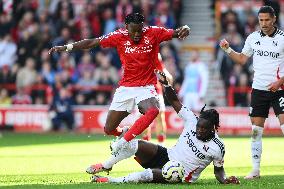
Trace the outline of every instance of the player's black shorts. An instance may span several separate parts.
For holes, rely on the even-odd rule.
[[[275,115],[283,114],[284,112],[284,91],[282,90],[275,92],[261,90],[253,89],[251,95],[251,104],[249,116],[254,117],[263,117],[267,118],[268,116],[270,107],[272,106],[275,113]]]
[[[161,169],[169,160],[167,150],[166,148],[159,145],[158,144],[158,149],[156,154],[148,163],[142,164],[141,165],[142,167],[146,169],[147,168],[159,168]]]

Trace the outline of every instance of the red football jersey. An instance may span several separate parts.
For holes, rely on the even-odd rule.
[[[130,37],[129,38],[128,30],[124,29],[119,29],[104,36],[100,37],[100,45],[105,48],[106,47],[112,47],[116,48],[120,57],[121,62],[123,70],[123,75],[118,85],[130,87],[140,86],[144,86],[157,83],[157,79],[154,73],[154,69],[156,69],[156,60],[158,55],[159,49],[159,44],[164,41],[171,40],[174,30],[161,27],[152,26],[148,26],[143,28],[142,37],[139,43],[134,43]]]

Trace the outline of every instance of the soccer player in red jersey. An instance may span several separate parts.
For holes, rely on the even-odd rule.
[[[159,113],[159,106],[158,97],[154,85],[158,82],[154,72],[156,65],[155,59],[157,58],[159,49],[159,44],[164,41],[170,40],[173,38],[185,39],[189,34],[190,29],[187,25],[174,30],[161,27],[151,26],[145,27],[143,24],[144,20],[144,16],[138,13],[131,13],[125,17],[125,24],[126,28],[122,28],[101,37],[92,39],[86,39],[70,44],[52,47],[49,51],[49,53],[82,49],[90,49],[100,45],[102,48],[111,47],[116,48],[120,58],[123,70],[123,76],[119,83],[120,87],[116,89],[112,102],[110,106],[105,125],[104,130],[106,134],[111,135],[120,136],[124,134],[117,142],[113,143],[112,148],[113,153],[118,152],[125,144],[144,131],[149,126]],[[123,129],[118,127],[120,123],[134,108],[136,103],[139,109],[143,114],[134,124],[130,129],[123,133]]]

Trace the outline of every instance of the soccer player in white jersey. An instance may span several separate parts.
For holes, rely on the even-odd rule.
[[[220,46],[228,55],[233,61],[242,65],[246,63],[249,57],[253,56],[253,61],[254,77],[252,87],[253,89],[251,95],[251,105],[249,114],[251,119],[252,127],[252,133],[251,150],[253,169],[244,179],[252,179],[260,177],[260,165],[262,150],[262,137],[265,120],[268,116],[270,106],[272,105],[276,116],[278,117],[283,134],[284,132],[284,90],[283,92],[284,74],[284,32],[274,26],[276,19],[275,13],[272,7],[268,6],[264,6],[259,9],[258,16],[260,31],[255,31],[247,37],[244,47],[241,53],[236,52],[230,48],[229,43],[224,39],[220,41]]]
[[[166,182],[162,175],[162,166],[170,160],[179,161],[185,169],[185,176],[184,181],[190,183],[196,181],[199,177],[201,172],[213,161],[214,167],[214,173],[217,180],[221,183],[228,184],[228,183],[239,184],[239,180],[234,176],[227,178],[223,167],[225,150],[224,144],[215,132],[219,126],[219,113],[214,109],[206,110],[202,109],[199,117],[196,117],[193,112],[182,105],[173,88],[169,85],[164,73],[156,70],[156,72],[160,82],[164,85],[164,92],[169,102],[178,114],[184,121],[184,128],[175,146],[169,149],[156,144],[141,140],[133,140],[129,143],[117,153],[112,155],[109,159],[100,165],[97,164],[98,169],[93,169],[94,166],[86,170],[89,174],[96,174],[103,171],[107,171],[111,170],[114,164],[122,160],[130,157],[134,155],[137,161],[145,170],[141,172],[135,172],[123,177],[115,178],[96,175],[92,175],[92,182],[99,182],[122,183],[129,182],[149,182],[162,183]]]

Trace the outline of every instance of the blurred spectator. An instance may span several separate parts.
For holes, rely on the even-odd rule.
[[[116,22],[113,16],[113,10],[110,8],[109,8],[105,9],[105,10],[102,16],[103,16],[104,23],[103,26],[104,24],[104,29],[103,34],[105,35],[111,32],[115,31],[116,27]]]
[[[176,26],[180,26],[180,24],[181,26],[180,21],[182,10],[181,11],[182,7],[182,0],[173,0],[171,4],[171,8],[173,11],[174,16],[175,18]]]
[[[99,6],[92,2],[88,2],[86,6],[86,10],[83,11],[87,13],[86,17],[87,16],[88,21],[89,21],[92,32],[92,34],[94,37],[98,37],[101,36],[101,27],[99,11]]]
[[[4,88],[3,87],[0,91],[0,106],[8,106],[12,104],[12,99],[9,97],[8,90]]]
[[[71,2],[72,1],[65,0],[61,0],[57,5],[56,11],[55,14],[55,19],[54,17],[55,23],[55,27],[57,35],[61,32],[64,27],[66,27],[70,28],[74,26],[74,20],[73,22],[74,15],[74,11],[73,6]]]
[[[228,31],[224,33],[221,37],[222,39],[225,38],[228,40],[234,50],[239,51],[241,51],[243,42],[243,39],[241,35],[237,31],[236,25],[233,23],[231,23],[227,25],[227,29],[225,30]]]
[[[86,104],[86,102],[85,95],[81,93],[78,93],[75,98],[75,101],[76,105],[82,105]]]
[[[4,66],[1,68],[0,69],[0,84],[10,84],[15,83],[16,79],[16,75],[15,75],[18,69],[18,65],[16,64],[15,63],[11,69],[10,70],[9,66]]]
[[[59,0],[59,2],[57,4],[55,12],[55,16],[56,20],[58,17],[59,19],[61,15],[60,11],[63,10],[67,10],[68,14],[71,17],[69,18],[74,18],[74,12],[73,3],[72,5],[71,1],[65,0]]]
[[[65,88],[61,88],[59,92],[59,95],[54,97],[53,101],[49,109],[50,112],[49,113],[52,123],[52,127],[54,131],[58,131],[63,125],[64,124],[70,130],[72,130],[74,127],[74,113],[72,107],[73,103],[74,104],[70,96],[69,91]]]
[[[242,25],[239,20],[238,15],[236,11],[235,12],[233,8],[234,4],[234,2],[233,0],[229,0],[228,2],[227,0],[227,9],[223,14],[222,12],[221,19],[221,25],[224,30],[223,31],[223,32],[227,32],[227,28],[228,24],[232,23],[232,24],[236,25],[236,29],[238,33],[242,35],[243,34],[243,30]]]
[[[12,96],[12,104],[19,105],[28,104],[32,104],[32,100],[30,96],[27,93],[27,89],[26,89],[22,87],[18,87],[17,89],[17,93],[16,94]]]
[[[256,19],[257,17],[258,10],[259,9],[255,8],[254,3],[256,2],[252,1],[243,1],[242,4],[242,8],[238,8],[237,14],[238,12],[237,16],[239,20],[241,25],[245,25],[246,21],[247,23],[248,17],[249,15],[253,15]],[[237,2],[235,1],[235,3],[239,3]],[[237,9],[236,7],[235,10]]]
[[[40,73],[46,82],[47,84],[52,85],[54,84],[55,80],[55,73],[52,69],[50,65],[50,62],[46,61],[44,62],[43,63],[41,73]]]
[[[9,34],[11,32],[13,25],[12,20],[12,16],[9,14],[1,14],[0,12],[0,29],[1,27],[0,34],[0,38],[1,38],[7,34]]]
[[[46,103],[45,102],[44,97],[40,96],[36,96],[34,102],[34,104],[38,105],[42,105]]]
[[[66,52],[62,52],[60,58],[57,63],[58,68],[57,69],[58,73],[62,75],[61,76],[62,81],[67,82],[71,84],[71,83],[75,83],[77,82],[79,77],[77,71],[76,73],[75,65],[76,67],[74,58],[67,53]]]
[[[36,81],[37,75],[37,73],[35,69],[35,60],[32,58],[27,58],[26,62],[24,67],[19,69],[18,74],[17,72],[16,85],[18,87],[29,87],[33,85]]]
[[[15,62],[15,61],[17,58],[16,54],[17,48],[16,44],[12,41],[10,34],[6,34],[3,38],[2,40],[0,37],[0,68],[5,65],[8,65],[10,68]]]
[[[37,39],[33,36],[27,31],[26,30],[22,32],[22,35],[18,44],[17,55],[18,53],[18,61],[21,67],[24,66],[24,62],[25,63],[27,58],[30,57],[36,57],[36,48],[33,47],[36,47],[38,43],[37,44]]]
[[[183,104],[188,107],[194,110],[199,112],[204,104],[204,97],[205,97],[208,85],[208,80],[209,78],[207,65],[201,61],[200,62],[199,56],[199,52],[195,51],[193,51],[191,55],[191,60],[188,64],[185,69],[184,76],[184,80],[182,84],[181,88],[179,92],[179,96],[183,99]]]
[[[97,93],[95,100],[95,105],[106,105],[108,102],[106,97],[108,97],[104,94],[106,93],[98,92],[100,93]]]
[[[80,91],[80,93],[84,94],[87,101],[94,96],[93,93],[93,86],[94,88],[97,84],[97,82],[94,78],[93,80],[93,72],[92,72],[89,70],[85,70],[83,73],[83,77],[79,79],[78,83],[77,84],[77,89],[81,90]]]
[[[129,0],[119,0],[119,2],[116,7],[116,19],[117,25],[120,29],[120,27],[124,27],[124,19],[126,16],[127,15],[133,12],[133,7]]]
[[[98,84],[103,85],[112,85],[116,84],[119,78],[118,77],[117,71],[115,67],[110,64],[110,60],[108,56],[104,55],[98,60],[98,62],[99,66],[95,69],[94,78],[98,83]]]
[[[77,71],[80,77],[83,76],[83,72],[87,70],[93,72],[94,72],[95,68],[95,66],[93,62],[92,63],[92,58],[90,54],[88,53],[84,53],[81,59],[81,61],[78,65],[77,67]]]
[[[240,93],[235,93],[234,98],[235,106],[248,107],[249,105],[249,94],[247,92],[244,92]],[[248,85],[248,78],[247,74],[243,73],[242,72],[239,76],[239,81],[238,79],[237,87],[240,87],[240,89],[246,89]]]
[[[41,66],[37,69],[40,70],[42,70],[43,63],[45,62],[49,62],[52,70],[56,70],[57,68],[57,62],[53,62],[50,55],[48,54],[48,50],[50,50],[46,48],[44,49],[40,52],[40,54],[38,58],[37,65]]]
[[[244,35],[245,38],[251,33],[257,30],[258,22],[257,17],[253,14],[248,14],[247,17],[246,24],[245,22],[244,29],[244,34],[245,36]]]
[[[170,5],[169,1],[165,0],[162,0],[158,3],[157,8],[155,16],[154,14],[152,20],[151,25],[154,25],[169,28],[175,28],[175,22],[174,17],[171,11],[170,10]]]
[[[56,37],[52,42],[52,46],[62,45],[67,44],[70,39],[71,41],[71,35],[69,27],[66,26],[61,29],[60,36]],[[53,59],[57,62],[59,60],[60,56],[58,53],[53,53]]]
[[[44,79],[42,75],[38,74],[36,77],[36,81],[31,90],[31,96],[34,104],[44,104],[44,99],[46,96],[46,90],[47,90],[45,86],[45,84],[46,84]]]
[[[164,43],[160,50],[160,51],[164,64],[165,67],[173,77],[173,79],[174,77],[176,82],[181,82],[183,73],[182,74],[181,69],[179,65],[176,53],[174,48],[170,48],[172,47],[167,43]]]

